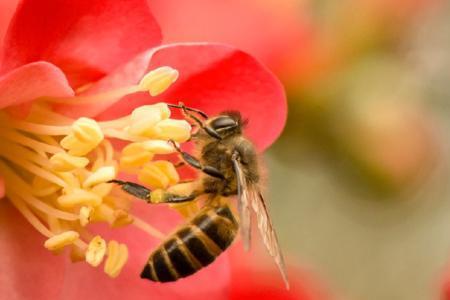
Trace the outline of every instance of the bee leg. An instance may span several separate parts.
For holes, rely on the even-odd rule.
[[[206,166],[202,165],[200,161],[199,160],[188,153],[181,150],[176,144],[173,140],[169,140],[169,141],[174,147],[177,151],[182,157],[185,162],[191,166],[199,170],[200,170],[206,174],[216,178],[225,179],[225,176],[216,168],[215,167],[206,165]]]
[[[216,130],[209,126],[204,124],[204,122],[202,121],[196,116],[189,112],[193,112],[197,113],[203,117],[203,118],[208,119],[208,115],[203,112],[199,110],[187,107],[181,102],[180,101],[178,105],[170,104],[167,105],[170,107],[178,108],[182,109],[184,115],[189,118],[195,121],[199,126],[201,128],[209,135],[217,139],[222,139],[220,135],[218,134]]]
[[[136,183],[126,181],[116,180],[110,180],[109,183],[115,183],[121,186],[122,190],[136,197],[145,200],[150,200],[151,190],[143,186]]]
[[[207,114],[200,110],[188,107],[185,106],[184,103],[180,102],[179,103],[178,105],[172,104],[168,104],[169,107],[178,108],[182,109],[184,114],[187,116],[191,117],[192,115],[188,112],[194,112],[198,114],[204,118],[204,119],[208,119],[209,118]]]
[[[165,192],[161,195],[156,196],[152,194],[152,191],[145,187],[136,183],[126,181],[116,180],[112,180],[108,183],[114,183],[120,185],[122,189],[129,194],[141,199],[145,200],[150,203],[178,203],[190,201],[195,199],[198,195],[197,193],[193,193],[189,195],[178,195],[170,193]],[[153,199],[157,197],[159,199],[156,201]]]

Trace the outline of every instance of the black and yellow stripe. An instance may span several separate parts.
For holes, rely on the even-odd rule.
[[[186,277],[194,273],[213,262],[217,256],[221,254],[233,241],[236,235],[238,229],[238,225],[230,209],[227,205],[216,207],[210,207],[202,211],[192,220],[185,226],[179,230],[152,253],[148,261],[141,274],[141,278],[146,278],[153,281],[164,282],[175,281],[180,278]]]

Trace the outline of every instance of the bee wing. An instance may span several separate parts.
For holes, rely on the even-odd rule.
[[[232,159],[237,180],[238,200],[238,209],[240,221],[240,230],[241,236],[245,250],[248,251],[250,247],[251,233],[251,218],[249,190],[248,187],[244,172],[243,171],[237,158]]]
[[[264,243],[269,253],[274,259],[281,273],[283,279],[285,283],[287,289],[289,289],[289,284],[283,256],[279,245],[277,236],[273,226],[263,197],[257,186],[253,185],[248,186],[248,190],[251,195],[250,199],[252,207],[257,217],[258,227]]]

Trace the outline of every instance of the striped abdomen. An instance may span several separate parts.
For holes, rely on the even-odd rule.
[[[233,241],[238,229],[238,225],[232,213],[227,205],[217,207],[213,207],[203,210],[191,221],[185,226],[179,230],[152,253],[146,265],[141,274],[141,278],[147,278],[153,281],[165,282],[174,281],[180,278],[186,277],[194,273],[213,262],[217,256],[225,250]]]

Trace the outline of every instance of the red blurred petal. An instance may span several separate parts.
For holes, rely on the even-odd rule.
[[[14,13],[16,7],[19,1],[17,0],[3,0],[1,1],[0,2],[0,44],[2,44],[3,40],[3,38],[7,30],[8,26],[9,23]]]
[[[2,299],[57,299],[60,293],[60,287],[64,278],[64,268],[63,257],[58,257],[54,256],[47,250],[43,246],[45,239],[35,231],[5,198],[0,203],[0,263],[1,267],[0,278],[0,294]]]
[[[262,150],[269,146],[280,134],[284,126],[287,112],[285,95],[282,85],[270,71],[248,54],[228,46],[217,44],[195,43],[191,44],[177,44],[160,47],[139,57],[128,64],[120,68],[92,86],[90,93],[106,90],[129,85],[136,84],[146,71],[162,66],[167,65],[179,70],[180,76],[177,82],[164,93],[159,96],[151,98],[147,93],[141,93],[128,96],[110,106],[105,112],[105,105],[100,104],[82,108],[83,114],[92,115],[102,112],[99,118],[115,118],[131,112],[135,107],[145,104],[159,102],[177,102],[182,100],[186,105],[201,109],[210,114],[214,115],[225,110],[239,110],[249,121],[246,133],[256,144],[258,148]],[[73,111],[73,107],[65,107],[68,114]]]
[[[295,51],[295,55],[301,55],[307,37],[310,33],[308,10],[304,1],[292,0],[217,0],[213,1],[207,0],[150,0],[149,4],[164,29],[164,39],[165,43],[192,41],[222,42],[238,47],[260,59],[274,70],[278,70],[289,66],[285,60],[287,56]]]
[[[44,62],[35,62],[20,67],[0,77],[0,109],[13,105],[22,104],[43,96],[62,97],[68,97],[73,95],[73,91],[69,85],[66,78],[60,69],[50,63]]]
[[[133,57],[140,52],[159,44],[161,40],[160,29],[149,9],[145,0],[130,0],[126,1],[106,0],[43,0],[39,1],[29,0],[24,0],[20,5],[13,19],[5,40],[5,54],[2,68],[3,72],[33,61],[44,60],[54,63],[66,73],[72,85],[76,87],[100,78],[115,68]]]
[[[161,284],[141,279],[139,275],[151,252],[158,244],[156,240],[138,229],[131,226],[112,231],[105,226],[95,228],[97,232],[104,236],[115,239],[128,245],[129,249],[129,261],[117,279],[111,279],[104,274],[101,267],[94,269],[83,263],[68,266],[65,280],[66,284],[62,287],[62,298],[66,300],[77,299],[137,299],[227,299],[230,272],[227,255],[223,255],[210,266],[187,278],[173,283],[167,283]],[[159,206],[150,206],[144,202],[135,203],[135,213],[149,223],[163,229],[168,232],[174,229],[179,220],[178,215],[172,210]]]
[[[4,180],[2,176],[0,176],[0,199],[4,197],[5,195],[5,184]]]
[[[289,264],[289,260],[287,266],[290,289],[286,289],[279,272],[274,266],[272,261],[266,252],[262,253],[260,247],[253,247],[250,252],[244,252],[241,244],[231,251],[231,266],[232,272],[230,294],[230,299],[235,300],[244,299],[275,300],[279,299],[288,300],[330,300],[334,298],[320,281],[311,274]]]

